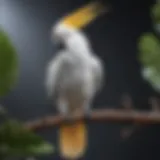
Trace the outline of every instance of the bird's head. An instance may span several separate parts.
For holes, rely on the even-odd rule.
[[[87,38],[81,30],[81,28],[85,27],[88,24],[92,22],[95,18],[103,13],[104,13],[105,10],[103,6],[97,2],[92,2],[94,3],[90,3],[74,11],[61,19],[57,24],[53,26],[52,31],[52,39],[54,43],[60,47],[64,47],[63,46],[70,48],[74,46],[74,48],[81,46],[82,48],[83,46],[85,47],[89,45]]]
[[[55,47],[62,48],[66,45],[66,44],[68,40],[72,37],[73,37],[73,35],[77,32],[76,29],[73,28],[69,26],[62,23],[59,23],[55,25],[52,29],[52,39],[53,43],[57,46]]]
[[[81,45],[81,48],[87,47],[88,49],[89,45],[89,42],[87,38],[81,30],[65,24],[60,23],[56,25],[55,25],[52,30],[52,39],[57,48],[61,49],[65,48],[72,49],[76,48],[78,49]]]

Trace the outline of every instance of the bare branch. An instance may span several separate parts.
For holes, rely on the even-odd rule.
[[[107,122],[126,122],[142,124],[149,124],[160,123],[160,114],[157,112],[151,111],[153,112],[147,112],[131,111],[129,112],[125,110],[121,109],[98,109],[100,110],[95,110],[91,113],[90,118],[91,122],[95,121],[98,122],[106,121]],[[53,126],[61,124],[64,120],[62,116],[56,115],[58,116],[48,116],[41,119],[30,122],[25,123],[25,127],[28,129],[34,130],[39,129],[46,127],[53,127]],[[75,120],[80,120],[84,119],[84,115],[82,114],[78,114],[71,117]]]

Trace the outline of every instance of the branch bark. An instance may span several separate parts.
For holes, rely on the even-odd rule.
[[[122,109],[101,109],[97,110],[93,110],[89,118],[91,122],[95,122],[93,121],[100,122],[105,122],[103,121],[110,122],[116,122],[120,123],[125,122],[135,123],[142,124],[151,124],[160,123],[160,113],[158,112],[153,111],[149,112],[145,111],[142,112],[133,110],[129,111]],[[25,123],[24,125],[27,129],[34,130],[41,129],[47,127],[52,127],[60,124],[65,121],[64,120],[63,117],[59,115],[54,115],[56,116],[48,116],[40,119]],[[81,120],[85,118],[83,114],[77,114],[72,117],[73,120]]]

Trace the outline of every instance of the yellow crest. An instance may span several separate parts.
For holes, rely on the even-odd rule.
[[[61,22],[74,28],[80,28],[84,27],[94,20],[95,18],[105,12],[106,12],[105,8],[99,3],[97,2],[94,2],[90,3],[74,11],[70,14],[69,14],[63,18],[62,18]]]

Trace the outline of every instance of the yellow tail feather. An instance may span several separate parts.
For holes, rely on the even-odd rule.
[[[87,144],[87,129],[85,123],[82,121],[78,121],[80,122],[76,122],[73,124],[62,124],[64,125],[60,126],[59,133],[59,147],[61,156],[67,159],[75,159],[79,158],[83,156],[86,150]]]

